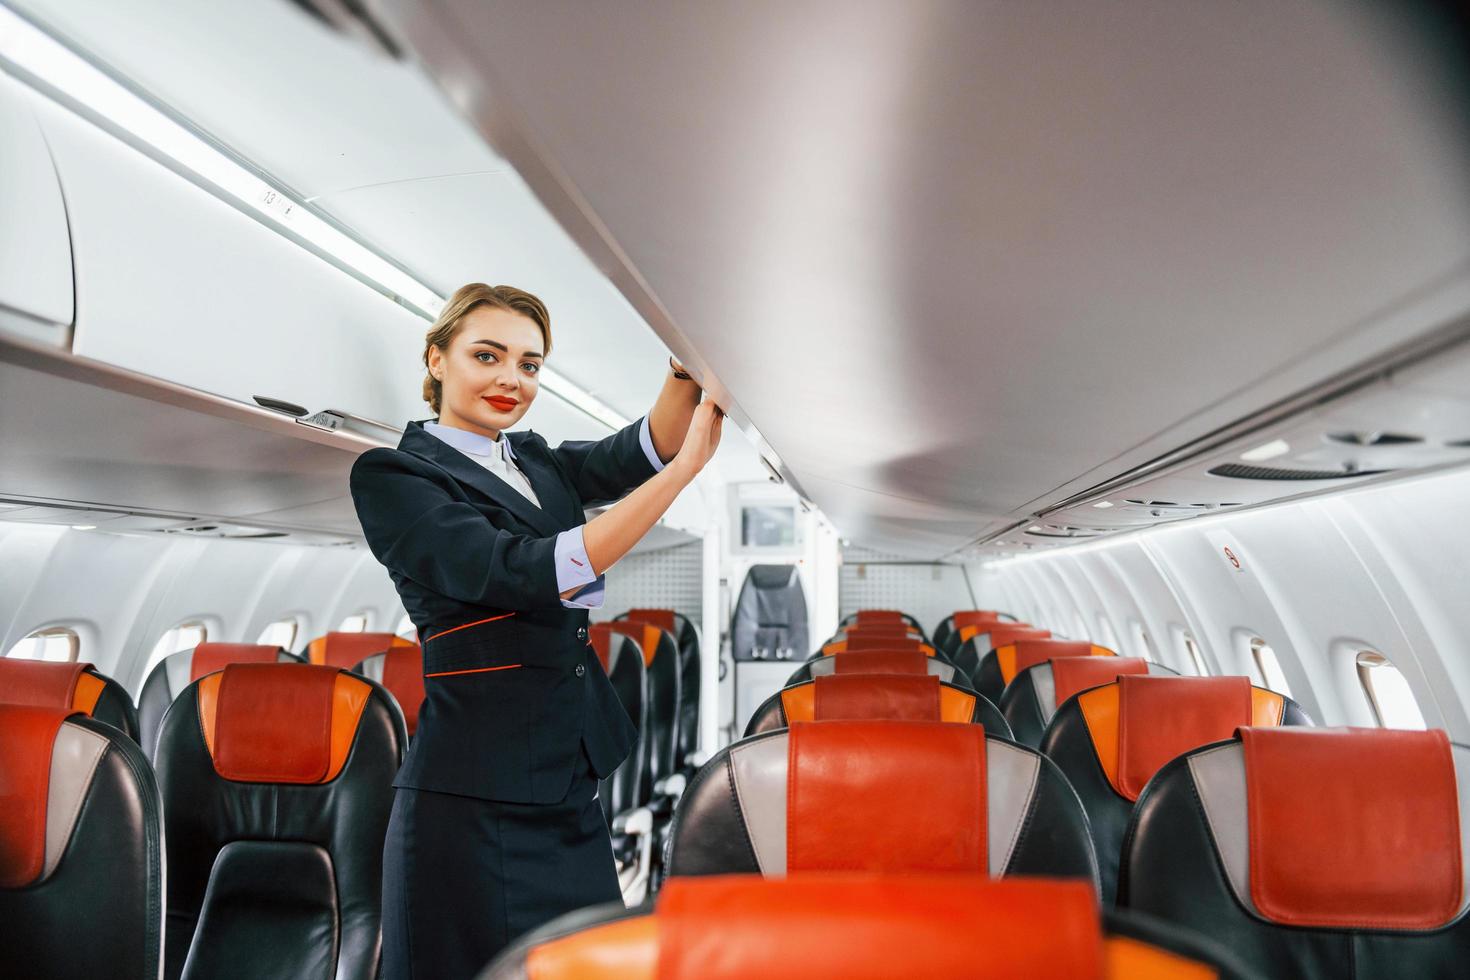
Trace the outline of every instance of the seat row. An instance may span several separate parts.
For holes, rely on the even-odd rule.
[[[386,634],[342,633],[315,640],[301,656],[253,645],[206,644],[167,658],[146,678],[136,710],[122,687],[87,665],[0,660],[0,960],[34,977],[176,977],[264,976],[372,978],[379,968],[383,841],[398,770],[423,690],[420,648]],[[669,737],[679,762],[690,754],[677,737]],[[659,655],[669,636],[658,629]],[[74,941],[80,925],[88,941]]]
[[[934,672],[882,673],[876,654],[902,654],[905,664],[944,661],[940,649],[829,650],[756,712],[746,737],[719,752],[694,778],[676,810],[666,858],[671,877],[656,902],[634,915],[603,915],[589,933],[566,921],[524,941],[487,975],[506,976],[534,961],[533,976],[645,976],[597,969],[569,975],[550,970],[603,943],[667,976],[679,976],[686,943],[750,971],[799,965],[813,975],[890,975],[915,968],[915,947],[945,887],[978,889],[958,919],[937,918],[952,941],[921,944],[966,959],[966,967],[918,969],[926,975],[985,975],[1017,950],[1011,936],[1050,935],[1060,945],[1010,970],[1021,975],[1100,976],[1096,970],[1060,966],[1070,947],[1051,907],[1008,920],[1038,876],[1079,878],[1093,902],[1100,888],[1109,923],[1128,922],[1139,910],[1184,930],[1198,974],[1184,973],[1177,957],[1157,975],[1456,976],[1469,952],[1466,827],[1460,818],[1468,748],[1451,744],[1444,733],[1314,728],[1296,703],[1237,678],[1179,678],[1100,648],[1039,638],[989,648],[1004,704],[1031,710],[1033,747],[1008,738],[1008,720],[960,674],[945,682]],[[764,926],[760,953],[733,957],[721,914],[736,906]],[[840,927],[840,943],[784,942],[785,930]],[[843,909],[842,918],[801,919],[807,895]],[[701,917],[716,940],[672,939]],[[864,941],[890,928],[907,938],[877,949]],[[907,906],[875,897],[910,885]],[[1008,910],[996,908],[997,888],[1010,888]],[[854,621],[843,638],[863,637],[866,624]],[[991,922],[1007,922],[1003,936],[987,931]],[[684,876],[704,878],[705,891]]]

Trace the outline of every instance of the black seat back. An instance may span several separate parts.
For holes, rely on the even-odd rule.
[[[690,757],[698,748],[702,667],[699,634],[695,626],[687,617],[672,610],[660,609],[634,608],[618,618],[652,623],[672,634],[677,641],[680,667],[680,701],[675,764],[676,768],[681,770],[688,767]]]
[[[611,631],[633,638],[642,655],[648,682],[648,737],[650,754],[646,792],[651,792],[653,785],[675,772],[678,726],[681,697],[681,681],[680,662],[676,644],[671,634],[649,623],[616,620],[605,624]]]
[[[222,669],[230,663],[301,663],[302,659],[278,647],[256,644],[205,643],[167,656],[148,673],[138,699],[138,714],[141,744],[150,760],[154,757],[159,729],[164,715],[172,702],[187,686],[206,674]]]
[[[874,674],[846,673],[823,675],[786,687],[769,697],[756,709],[747,725],[744,736],[785,728],[795,722],[846,719],[876,719],[936,721],[980,724],[987,734],[1011,739],[1011,730],[997,707],[968,689],[940,681],[936,675]]]
[[[648,703],[649,695],[648,679],[640,647],[630,636],[613,631],[608,623],[598,623],[590,627],[590,642],[621,703],[639,734],[634,748],[613,773],[599,783],[599,794],[604,814],[610,825],[614,816],[647,803],[651,795],[649,719]]]

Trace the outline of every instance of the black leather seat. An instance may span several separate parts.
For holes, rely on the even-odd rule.
[[[0,658],[0,702],[46,708],[75,710],[116,728],[138,744],[140,736],[138,715],[126,690],[114,680],[98,671],[89,662],[65,663]]]
[[[764,732],[787,728],[793,722],[870,719],[927,721],[980,724],[987,734],[1011,739],[1011,730],[997,707],[964,687],[943,683],[935,675],[870,674],[822,675],[785,688],[768,698],[754,711],[744,733],[746,737]]]
[[[391,784],[407,745],[401,714],[381,686],[337,668],[315,665],[235,664],[189,685],[164,716],[155,764],[165,814],[168,878],[165,979],[243,976],[372,980],[380,961],[382,849],[393,793]]]
[[[1140,796],[1123,854],[1118,903],[1172,923],[1203,928],[1264,976],[1316,980],[1345,977],[1427,979],[1465,977],[1470,959],[1470,880],[1465,859],[1470,850],[1470,747],[1450,742],[1443,731],[1280,728],[1247,728],[1229,740],[1195,749],[1163,767]]]
[[[1078,877],[1096,887],[1096,865],[1082,807],[1056,766],[1035,751],[989,735],[977,725],[892,721],[798,721],[788,729],[752,736],[724,748],[698,773],[684,794],[670,835],[668,859],[670,875],[761,873],[768,876],[837,870],[908,873],[930,872]]]
[[[642,654],[647,675],[649,696],[647,701],[649,753],[648,777],[650,789],[677,770],[675,766],[681,695],[681,676],[679,655],[673,635],[649,623],[616,620],[606,624],[611,631],[630,637],[638,646]]]
[[[880,673],[927,674],[938,677],[941,682],[950,683],[969,688],[969,680],[953,665],[937,657],[928,656],[917,650],[878,650],[853,653],[840,653],[814,657],[797,667],[787,680],[785,686],[802,683],[819,676],[853,673]]]
[[[206,643],[169,655],[156,665],[145,680],[138,701],[138,714],[141,736],[140,743],[151,760],[155,754],[158,732],[164,715],[173,701],[187,686],[205,675],[233,663],[301,663],[300,658],[278,647],[254,644]]]
[[[565,915],[508,947],[480,976],[480,980],[739,980],[755,977],[799,977],[809,980],[920,976],[926,980],[989,980],[1018,977],[1081,980],[1242,980],[1248,976],[1223,949],[1206,939],[1141,916],[1098,912],[1092,890],[1083,882],[1028,880],[991,881],[976,875],[882,875],[853,873],[808,875],[770,880],[744,876],[672,879],[654,904],[630,910],[617,906],[599,906]]]
[[[934,647],[917,634],[883,629],[864,630],[860,628],[853,628],[847,631],[838,633],[822,643],[817,652],[810,655],[807,660],[839,653],[905,649],[918,650],[928,656],[936,656],[947,661]]]
[[[1089,656],[1060,657],[1023,669],[1005,689],[998,706],[1012,729],[1015,740],[1032,747],[1040,747],[1043,736],[1059,705],[1081,691],[1113,681],[1123,674],[1177,676],[1177,671],[1139,658]]]
[[[961,644],[986,627],[995,626],[1024,626],[1008,614],[993,610],[962,610],[954,613],[940,622],[932,634],[934,645],[948,656],[953,657]]]
[[[157,980],[163,933],[163,865],[161,823],[153,774],[136,743],[116,728],[71,709],[0,704],[0,927],[0,962],[5,976],[52,980],[104,977],[125,980]]]
[[[839,623],[839,631],[854,625],[860,626],[883,625],[902,623],[906,625],[922,636],[925,632],[917,619],[906,613],[897,610],[863,609],[845,616]]]
[[[650,739],[648,735],[648,681],[641,649],[631,637],[613,631],[608,623],[596,623],[589,628],[589,640],[622,705],[639,733],[634,749],[613,773],[599,783],[599,795],[604,813],[610,826],[615,815],[646,804],[651,794],[650,759]]]
[[[1086,810],[1101,872],[1104,902],[1111,902],[1115,895],[1119,857],[1133,805],[1148,780],[1170,759],[1200,745],[1230,736],[1238,726],[1310,725],[1311,721],[1293,700],[1262,688],[1253,688],[1246,677],[1166,677],[1123,675],[1116,681],[1075,694],[1059,708],[1045,734],[1041,748],[1069,780]]]
[[[955,662],[972,677],[977,691],[983,690],[998,703],[1007,685],[1024,669],[1057,657],[1094,656],[1117,656],[1114,650],[1084,641],[1069,641],[1053,637],[1050,631],[1026,627],[1007,627],[990,628],[977,634],[961,646]]]
[[[416,644],[395,646],[366,658],[351,668],[353,673],[367,677],[387,690],[402,711],[408,735],[411,739],[416,730],[419,712],[426,695],[422,649]]]
[[[755,659],[800,659],[810,649],[806,601],[797,566],[792,564],[761,564],[750,567],[738,596],[731,620],[731,651],[735,661]]]
[[[676,737],[675,770],[688,772],[692,767],[692,758],[698,749],[702,665],[698,630],[688,618],[670,609],[634,608],[617,618],[656,625],[673,635],[678,646],[680,671],[680,704]]]

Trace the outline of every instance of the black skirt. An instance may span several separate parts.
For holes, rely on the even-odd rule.
[[[557,804],[507,803],[402,787],[397,789],[385,840],[383,896],[383,980],[469,980],[514,939],[564,913],[584,906],[621,900],[609,833],[597,796],[598,783],[584,751],[580,752],[567,797]]]

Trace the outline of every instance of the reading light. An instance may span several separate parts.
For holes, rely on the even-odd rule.
[[[1098,509],[1108,509],[1114,506],[1112,502],[1106,500],[1095,502],[1092,506]]]
[[[446,300],[432,288],[330,223],[280,186],[231,156],[25,17],[0,4],[0,61],[27,81],[143,149],[194,182],[428,320],[434,319]],[[543,367],[539,376],[542,387],[597,420],[617,430],[632,421],[558,373]]]
[[[1277,439],[1240,454],[1240,458],[1245,461],[1256,462],[1272,459],[1291,451],[1288,442]]]
[[[96,525],[71,525],[70,529],[82,531],[95,529]]]

